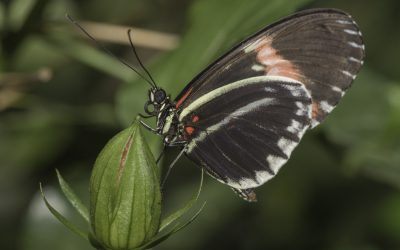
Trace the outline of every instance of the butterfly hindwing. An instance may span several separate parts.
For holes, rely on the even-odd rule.
[[[289,159],[291,153],[302,137],[310,122],[311,116],[311,98],[302,83],[284,77],[264,76],[259,76],[227,84],[205,94],[187,106],[180,115],[180,120],[187,128],[188,143],[185,148],[186,154],[195,162],[206,169],[212,176],[236,189],[247,189],[257,187],[273,177],[284,163]]]

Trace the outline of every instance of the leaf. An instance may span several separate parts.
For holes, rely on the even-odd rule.
[[[204,175],[204,171],[202,170],[201,178],[198,190],[194,193],[192,198],[181,208],[164,219],[162,220],[159,231],[161,231],[166,228],[166,227],[180,218],[187,212],[189,211],[198,199],[199,196],[202,188],[203,181]]]
[[[47,164],[57,158],[60,154],[70,142],[73,137],[72,135],[73,129],[69,126],[60,126],[60,124],[68,124],[66,116],[62,117],[60,113],[47,112],[38,108],[30,108],[23,112],[13,112],[3,113],[0,124],[0,157],[1,161],[0,180],[2,184],[11,186],[24,180],[28,176],[33,172],[46,168]]]
[[[116,59],[104,52],[99,48],[74,39],[72,39],[64,34],[59,34],[54,32],[46,38],[50,45],[54,46],[57,50],[61,51],[75,59],[96,69],[112,76],[126,82],[130,82],[137,78],[136,74]]]
[[[341,101],[337,107],[321,126],[328,134],[330,140],[339,144],[350,146],[367,142],[372,139],[380,136],[379,132],[385,130],[385,121],[389,115],[389,105],[387,96],[389,87],[391,84],[388,80],[366,68],[363,68],[356,80]],[[371,96],[374,96],[374,102],[371,101]]]
[[[87,207],[86,207],[75,193],[65,181],[57,169],[56,171],[59,183],[60,186],[64,194],[70,203],[86,221],[89,222],[89,213]]]
[[[88,239],[87,233],[84,232],[80,229],[71,223],[62,215],[54,208],[53,208],[47,200],[44,194],[41,183],[39,183],[39,186],[41,194],[46,206],[56,219],[58,220],[71,231],[85,239],[89,240]]]
[[[35,6],[35,5],[39,4],[37,0],[13,0],[15,1],[11,1],[9,8],[9,13],[7,16],[9,20],[7,20],[8,23],[10,27],[13,31],[18,31],[25,23]]]
[[[204,202],[198,211],[186,222],[182,225],[176,224],[171,231],[163,235],[158,237],[151,241],[147,244],[139,248],[140,249],[149,249],[154,247],[158,245],[166,240],[171,236],[179,231],[183,229],[194,221],[198,216],[201,212],[205,206],[206,202]]]
[[[346,147],[344,161],[347,168],[346,171],[352,173],[357,172],[361,172],[372,178],[383,181],[396,187],[400,187],[400,157],[398,153],[400,149],[398,126],[400,126],[400,105],[397,103],[400,98],[400,89],[397,84],[372,71],[371,69],[365,68],[358,77],[353,86],[348,92],[339,105],[327,119],[321,128],[325,130],[330,141]]]

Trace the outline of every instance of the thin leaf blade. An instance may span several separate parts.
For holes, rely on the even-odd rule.
[[[46,206],[56,219],[59,221],[70,230],[81,237],[87,240],[88,240],[88,234],[84,232],[80,229],[71,223],[62,215],[49,203],[44,194],[41,183],[39,183],[39,186],[41,194]]]
[[[68,184],[63,178],[58,170],[56,170],[58,180],[62,191],[69,202],[86,221],[89,222],[89,214],[88,209],[79,198]]]
[[[202,171],[201,178],[198,190],[194,193],[191,199],[181,208],[175,212],[169,215],[169,216],[162,220],[159,231],[161,231],[171,224],[176,221],[189,211],[193,206],[198,199],[199,196],[202,188],[204,175],[204,171]]]

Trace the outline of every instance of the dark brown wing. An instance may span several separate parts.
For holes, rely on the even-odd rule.
[[[311,95],[313,108],[312,126],[316,126],[329,114],[339,101],[356,76],[363,62],[364,56],[364,47],[360,31],[351,16],[339,10],[331,9],[312,9],[296,13],[265,28],[242,42],[217,60],[192,80],[176,99],[178,109],[183,109],[196,99],[213,90],[226,84],[251,77],[264,75],[273,76],[283,76],[302,82]]]
[[[230,83],[213,90],[197,99],[182,110],[179,117],[180,121],[185,124],[188,142],[185,148],[185,153],[195,162],[206,169],[208,173],[220,181],[236,189],[247,189],[259,186],[276,175],[279,170],[288,159],[309,126],[311,118],[311,98],[303,84],[285,77],[267,76],[258,76]]]

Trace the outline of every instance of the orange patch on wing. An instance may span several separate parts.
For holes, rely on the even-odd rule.
[[[185,132],[189,135],[190,135],[194,132],[194,128],[189,126],[185,127]]]
[[[287,60],[282,57],[277,50],[272,47],[272,39],[267,36],[260,39],[257,43],[256,41],[256,46],[255,50],[257,54],[256,58],[259,63],[265,66],[265,71],[266,75],[275,76],[279,76],[288,77],[296,80],[302,82],[303,75],[301,73],[295,66],[294,64]]]
[[[179,108],[186,99],[190,94],[192,92],[192,88],[191,88],[177,101],[176,106],[176,108]]]

